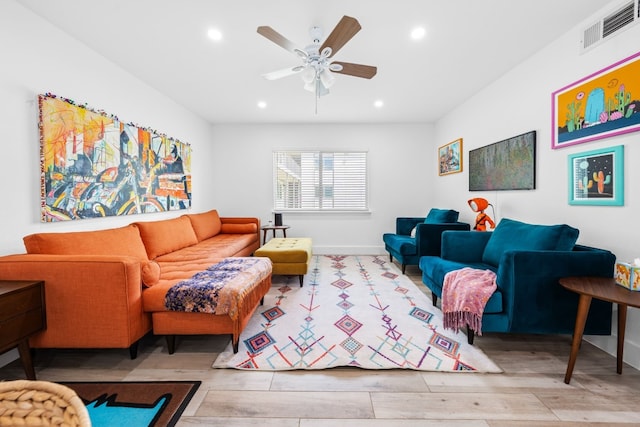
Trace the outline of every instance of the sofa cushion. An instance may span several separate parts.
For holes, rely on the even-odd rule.
[[[493,266],[498,266],[501,257],[504,252],[510,250],[549,250],[568,251],[572,250],[577,240],[580,231],[565,224],[555,225],[533,225],[505,218],[500,221],[490,237],[484,250],[482,261]]]
[[[55,233],[39,233],[26,236],[23,239],[27,253],[34,254],[77,255],[113,255],[132,256],[144,261],[149,260],[138,228],[132,225],[118,228],[90,231]]]
[[[221,232],[227,234],[244,234],[257,233],[257,224],[253,223],[240,224],[232,223],[226,223],[221,225]]]
[[[158,221],[142,222],[136,222],[135,225],[139,228],[141,237],[145,247],[149,259],[152,260],[159,256],[199,243],[192,225],[190,219],[185,216],[182,216],[177,218]]]
[[[150,287],[158,283],[160,279],[161,273],[160,266],[157,262],[153,261],[148,261],[141,264],[141,271],[142,281],[145,286]]]
[[[190,214],[184,215],[190,219],[194,231],[199,242],[212,237],[220,233],[221,227],[221,221],[217,210],[212,210],[207,212],[195,214]]]
[[[428,224],[443,223],[452,223],[457,221],[459,216],[459,212],[452,210],[448,210],[442,209],[432,208],[425,219],[424,222]]]

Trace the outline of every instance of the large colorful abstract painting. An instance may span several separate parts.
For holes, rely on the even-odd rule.
[[[129,123],[122,122],[118,118],[51,94],[39,95],[39,119],[41,162],[41,218],[43,222],[50,222],[186,209],[191,206],[191,145],[152,130]]]

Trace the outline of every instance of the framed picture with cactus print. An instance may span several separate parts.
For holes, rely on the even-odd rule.
[[[624,206],[624,145],[616,146],[569,155],[568,160],[569,182],[569,205],[601,205]]]
[[[462,172],[462,154],[463,138],[458,139],[453,141],[438,148],[438,168],[440,176],[449,174]]]
[[[552,148],[555,149],[640,130],[640,60],[640,51],[607,67],[581,79],[552,93]]]

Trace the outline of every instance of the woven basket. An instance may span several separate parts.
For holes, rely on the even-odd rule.
[[[0,426],[60,426],[79,427],[92,426],[86,407],[83,402],[73,390],[63,385],[45,381],[16,380],[0,382]]]

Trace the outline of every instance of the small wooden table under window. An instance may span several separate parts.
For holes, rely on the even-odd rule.
[[[640,308],[640,291],[631,291],[617,284],[613,278],[595,277],[569,277],[558,280],[564,288],[579,294],[579,300],[571,351],[564,382],[569,384],[580,346],[586,321],[592,298],[594,298],[618,304],[618,314],[617,318],[618,326],[617,349],[617,373],[622,374],[623,354],[627,309],[628,306]]]
[[[261,230],[263,230],[263,244],[267,243],[266,242],[267,231],[270,230],[272,231],[272,235],[275,239],[276,235],[276,230],[281,230],[283,234],[283,237],[286,238],[286,230],[291,227],[287,225],[279,225],[281,226],[273,225],[265,225],[261,227]]]
[[[22,364],[28,380],[35,380],[36,378],[32,362],[28,340],[30,336],[46,328],[45,306],[44,299],[44,281],[14,281],[0,280],[0,354],[17,346],[18,348]]]

